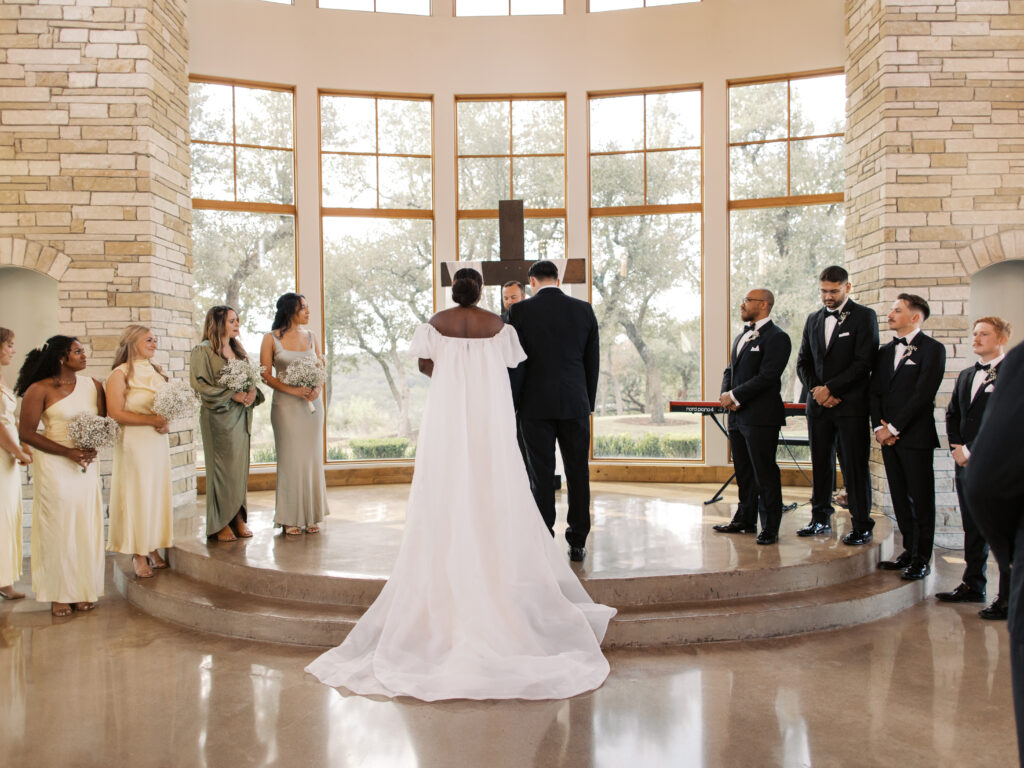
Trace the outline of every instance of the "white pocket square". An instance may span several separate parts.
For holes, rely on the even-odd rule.
[[[990,384],[985,388],[985,392],[989,392],[989,393],[994,391],[994,385]]]
[[[905,364],[906,365],[908,366],[917,365],[913,360],[907,360]]]
[[[850,335],[850,332],[844,332],[839,334],[838,338],[846,337]]]
[[[753,346],[750,350],[751,352],[760,351],[760,347],[758,346],[754,347]]]

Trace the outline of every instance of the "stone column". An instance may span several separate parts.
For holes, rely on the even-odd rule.
[[[971,323],[967,306],[971,274],[997,260],[1024,256],[1001,245],[1018,241],[1015,230],[1024,230],[1024,177],[1019,170],[1024,159],[1024,3],[1020,0],[847,0],[847,258],[858,298],[883,314],[900,291],[924,295],[934,311],[924,330],[947,345],[947,371],[934,414],[944,434],[943,411],[959,370],[974,361],[967,337]],[[937,541],[960,545],[961,523],[953,486],[953,465],[945,440],[936,454]],[[886,488],[879,451],[873,453],[873,484],[880,501]],[[886,492],[883,508],[892,511]],[[985,308],[969,308],[976,315]]]
[[[38,270],[58,279],[60,331],[79,337],[92,349],[89,374],[106,379],[120,332],[129,322],[147,325],[161,338],[158,360],[173,377],[186,376],[187,355],[192,343],[188,112],[186,0],[7,0],[0,9],[0,265]],[[196,499],[192,430],[171,434],[175,506],[185,507]]]

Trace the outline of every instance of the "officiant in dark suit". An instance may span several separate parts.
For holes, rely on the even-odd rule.
[[[526,298],[525,287],[522,283],[516,280],[511,280],[503,284],[501,292],[502,304],[502,311],[499,315],[504,322],[508,323],[510,310],[512,305],[524,300]]]
[[[931,314],[926,300],[916,294],[900,293],[888,315],[888,326],[897,336],[881,348],[877,356],[870,385],[870,413],[875,439],[880,445],[895,516],[902,538],[904,551],[894,560],[880,562],[879,567],[885,570],[900,570],[905,580],[921,579],[929,574],[934,540],[935,516],[935,481],[933,469],[934,450],[939,444],[933,411],[935,398],[944,373],[946,354],[944,345],[922,332],[921,325]]]
[[[740,306],[741,319],[747,324],[733,342],[729,367],[725,368],[721,389],[721,404],[729,410],[728,430],[740,501],[731,523],[714,525],[714,530],[725,533],[756,532],[758,516],[762,526],[756,543],[766,545],[777,543],[782,513],[781,476],[776,457],[780,429],[786,419],[781,393],[781,378],[791,353],[790,337],[769,318],[774,302],[774,295],[767,289],[754,289],[747,293]]]
[[[545,522],[553,534],[555,519],[555,445],[557,441],[561,453],[568,493],[568,527],[566,533],[570,560],[577,562],[584,560],[586,540],[591,527],[589,476],[590,416],[595,407],[600,357],[597,319],[590,304],[560,291],[558,269],[551,261],[541,260],[533,263],[528,273],[533,297],[510,306],[509,322],[516,329],[527,358],[512,374],[512,390],[528,458],[527,466],[534,498]]]
[[[870,438],[868,399],[870,376],[879,342],[877,316],[874,311],[853,301],[848,295],[851,289],[848,272],[840,266],[830,266],[820,274],[820,293],[823,307],[807,317],[797,361],[797,373],[807,392],[806,411],[813,473],[812,514],[810,524],[796,532],[800,537],[831,534],[832,496],[837,443],[853,526],[842,542],[848,545],[866,544],[872,540],[871,497],[869,468]]]
[[[946,411],[946,425],[950,449],[955,462],[955,486],[958,497],[965,537],[964,548],[965,567],[961,582],[953,591],[936,593],[936,598],[944,602],[966,602],[983,603],[986,599],[986,569],[989,547],[975,520],[975,514],[966,498],[964,483],[971,459],[971,451],[989,401],[994,392],[1010,333],[1010,324],[999,317],[982,317],[975,322],[972,331],[972,349],[980,360],[960,372]],[[1000,565],[998,594],[992,605],[978,612],[981,618],[999,620],[1007,618],[1010,578],[1009,569]]]
[[[1002,569],[1010,569],[1009,611],[1010,657],[1020,765],[1024,766],[1024,567],[1010,567],[1015,554],[1019,558],[1024,550],[1024,464],[1024,356],[1024,345],[1020,345],[1009,352],[999,368],[998,381],[987,403],[982,423],[972,446],[965,480],[966,498],[975,520]]]

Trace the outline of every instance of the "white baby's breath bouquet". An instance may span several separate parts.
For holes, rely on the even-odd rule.
[[[67,430],[68,436],[77,448],[85,450],[105,448],[113,445],[116,441],[120,432],[120,427],[114,419],[89,413],[81,413],[72,419],[68,424]],[[86,473],[86,468],[82,467],[81,471]]]
[[[200,401],[188,383],[180,378],[170,382],[159,389],[153,401],[152,412],[171,422],[182,420],[192,420],[195,416],[196,412],[200,405]]]
[[[236,392],[246,392],[257,387],[262,381],[262,374],[264,367],[257,362],[239,358],[228,361],[223,368],[218,380],[219,384],[229,390]]]
[[[298,359],[289,365],[282,381],[289,386],[315,389],[323,384],[326,378],[326,372],[324,366],[320,360],[314,356],[307,356]],[[313,402],[306,401],[310,411],[315,413],[315,406]]]

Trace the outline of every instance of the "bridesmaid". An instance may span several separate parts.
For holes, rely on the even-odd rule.
[[[23,599],[25,594],[14,590],[13,584],[20,579],[22,572],[22,537],[21,528],[22,506],[21,477],[16,465],[31,465],[32,457],[29,447],[20,444],[15,418],[16,397],[13,391],[7,387],[3,379],[3,368],[10,365],[15,355],[14,334],[10,329],[0,327],[0,586],[0,598],[8,600]]]
[[[156,392],[168,381],[160,366],[152,362],[157,348],[157,339],[148,328],[132,324],[125,329],[120,339],[111,373],[105,386],[108,414],[122,426],[122,436],[114,448],[109,511],[108,550],[132,555],[134,573],[141,578],[153,577],[153,570],[168,567],[157,549],[172,547],[173,514],[170,459],[167,420],[151,411]]]
[[[257,387],[245,392],[232,392],[219,385],[218,379],[225,364],[232,359],[247,359],[247,355],[239,339],[240,323],[235,309],[224,305],[211,307],[206,316],[202,342],[191,351],[191,383],[201,400],[200,424],[206,465],[206,489],[207,535],[221,541],[235,541],[236,537],[249,538],[253,534],[246,524],[247,515],[246,498],[249,469],[249,454],[253,407],[265,399]]]
[[[103,592],[104,576],[103,515],[100,481],[95,449],[81,449],[74,446],[67,434],[68,423],[82,412],[106,416],[104,392],[101,382],[79,373],[88,365],[85,350],[76,338],[58,335],[28,354],[19,374],[15,393],[23,398],[19,430],[21,441],[36,448],[31,540],[32,587],[38,601],[50,603],[53,616],[68,616],[72,610],[90,611]],[[44,431],[36,432],[41,419]]]
[[[271,333],[264,335],[261,348],[261,364],[265,367],[264,380],[274,391],[271,414],[277,457],[275,524],[283,527],[286,534],[317,533],[327,511],[326,488],[323,467],[323,435],[324,411],[319,388],[303,388],[286,385],[282,381],[290,364],[303,357],[320,357],[313,332],[300,327],[308,324],[310,316],[308,303],[304,297],[295,293],[286,293],[278,299]],[[314,403],[314,411],[310,412],[309,403]]]

